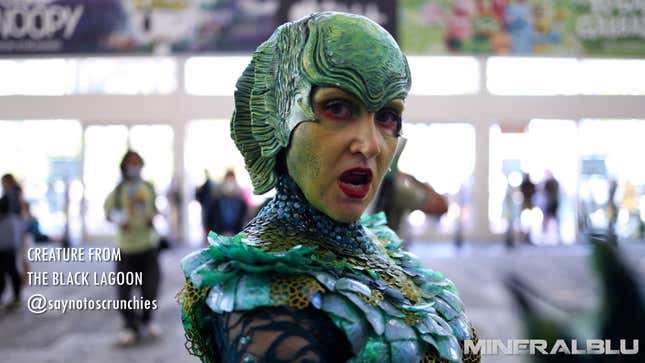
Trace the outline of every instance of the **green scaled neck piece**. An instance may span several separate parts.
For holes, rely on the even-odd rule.
[[[460,341],[473,338],[472,329],[453,284],[441,274],[426,268],[411,254],[399,248],[401,240],[387,226],[383,214],[364,217],[356,227],[361,229],[361,235],[350,234],[352,226],[340,224],[332,228],[341,238],[332,238],[325,242],[319,231],[311,233],[288,222],[289,217],[284,215],[289,205],[299,204],[299,218],[315,222],[315,210],[297,193],[290,189],[294,184],[288,180],[278,184],[278,192],[274,199],[242,233],[230,238],[210,233],[210,247],[186,256],[181,263],[192,297],[183,300],[182,319],[189,339],[199,347],[199,338],[212,333],[212,326],[204,325],[209,315],[235,311],[246,311],[265,306],[314,307],[327,314],[346,335],[355,355],[350,362],[417,362],[433,353],[445,361],[458,362],[462,360]],[[344,242],[357,236],[367,236],[356,248],[342,248]],[[193,351],[203,359],[211,347],[204,344]]]

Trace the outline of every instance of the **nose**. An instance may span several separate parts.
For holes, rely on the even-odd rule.
[[[381,135],[380,135],[375,122],[373,113],[368,113],[359,119],[355,124],[356,128],[352,131],[353,135],[352,142],[350,146],[350,151],[353,153],[357,153],[363,155],[367,160],[377,156],[381,151]]]

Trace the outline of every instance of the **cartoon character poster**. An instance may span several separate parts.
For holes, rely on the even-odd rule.
[[[414,54],[487,54],[524,55],[645,55],[645,0],[612,1],[607,0],[399,0],[399,41],[406,52]]]

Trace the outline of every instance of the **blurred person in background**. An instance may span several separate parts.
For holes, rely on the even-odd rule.
[[[608,222],[608,233],[611,237],[616,235],[616,224],[618,216],[618,206],[616,202],[616,194],[618,186],[618,180],[614,177],[610,177],[608,185],[608,197],[606,210]]]
[[[639,201],[643,198],[642,193],[636,185],[629,180],[626,180],[624,186],[623,194],[621,202],[621,209],[625,210],[627,214],[628,235],[640,239],[645,239],[645,223],[641,217],[642,213],[640,209]]]
[[[390,172],[385,176],[378,194],[376,198],[375,212],[384,211],[389,225],[397,234],[400,232],[402,221],[409,213],[415,210],[420,210],[429,215],[439,217],[448,211],[448,204],[445,198],[434,190],[431,185],[421,182],[411,175],[400,171],[398,167],[398,161],[400,154],[395,157]]]
[[[117,272],[133,272],[142,274],[141,296],[145,300],[153,300],[157,298],[160,279],[160,269],[158,259],[158,240],[153,225],[153,217],[158,213],[155,205],[156,195],[154,187],[151,183],[143,180],[141,174],[144,162],[141,156],[135,151],[128,150],[120,163],[120,168],[122,179],[106,199],[104,208],[107,219],[118,226],[117,239],[117,244],[121,252],[121,260],[117,262],[116,268]],[[129,346],[135,344],[143,337],[157,337],[162,333],[159,326],[152,322],[152,310],[144,308],[141,314],[131,309],[121,309],[121,313],[124,323],[124,328],[120,334],[117,343],[124,346]],[[125,284],[118,286],[118,298],[122,300],[128,300],[132,298],[132,285]]]
[[[529,219],[523,218],[522,215],[531,215],[531,212],[534,206],[534,200],[537,190],[536,186],[531,180],[529,173],[524,172],[522,177],[522,181],[519,186],[522,197],[521,209],[520,214],[520,225],[521,231],[524,241],[530,243],[531,241],[531,225],[524,225],[528,222],[533,222]]]
[[[64,243],[65,236],[52,236],[43,232],[41,228],[40,222],[38,218],[33,214],[31,210],[31,206],[29,202],[24,202],[25,211],[26,233],[31,236],[36,243],[45,243],[49,242],[60,243]]]
[[[6,307],[7,311],[17,308],[21,302],[22,277],[18,270],[17,266],[16,251],[24,237],[25,225],[25,221],[17,214],[11,212],[11,204],[10,199],[6,195],[0,198],[0,304],[2,301],[2,296],[4,292],[7,276],[10,280],[13,288],[13,299]]]
[[[535,184],[531,180],[529,173],[523,173],[522,181],[519,187],[520,191],[522,195],[522,210],[531,210],[534,205],[534,199],[537,189]]]
[[[225,176],[207,210],[207,224],[208,232],[213,231],[221,235],[231,236],[236,234],[242,229],[246,216],[248,210],[248,206],[243,194],[242,190],[237,182],[234,171],[229,169],[226,172]]]
[[[32,213],[30,203],[25,201],[25,215],[24,219],[25,227],[25,234],[16,252],[17,256],[17,261],[22,264],[23,285],[28,283],[28,273],[31,269],[30,264],[27,258],[27,250],[35,244],[33,243],[59,243],[64,247],[69,246],[69,238],[64,234],[61,236],[52,236],[43,232],[40,225],[39,219]]]
[[[206,239],[210,229],[208,221],[208,213],[214,198],[216,192],[218,187],[212,179],[208,170],[204,168],[204,174],[205,180],[203,184],[196,189],[195,194],[195,198],[200,205],[201,209],[201,220],[202,226],[204,233],[204,243],[206,243]]]
[[[506,247],[514,247],[515,243],[515,234],[518,229],[518,223],[520,211],[520,201],[522,197],[520,191],[515,187],[511,181],[511,174],[508,174],[506,180],[506,189],[503,202],[503,207],[502,212],[503,218],[507,221],[507,225],[505,233],[505,241]]]
[[[7,173],[1,177],[2,193],[2,197],[7,199],[9,213],[19,215],[24,215],[25,211],[25,206],[23,198],[23,193],[22,188],[12,174]]]
[[[23,285],[27,283],[27,273],[30,269],[29,264],[26,258],[26,251],[29,245],[27,239],[28,235],[32,235],[36,239],[42,236],[37,219],[33,218],[29,209],[29,204],[23,199],[23,191],[21,186],[12,174],[6,173],[1,178],[3,191],[2,196],[3,204],[7,214],[4,227],[5,238],[5,242],[12,241],[13,265],[9,265],[5,266],[13,282],[13,272],[14,268],[20,274]],[[19,228],[15,226],[17,222],[20,224]],[[14,236],[19,240],[13,241]],[[16,228],[21,229],[18,233]]]
[[[42,232],[39,221],[31,212],[30,205],[23,197],[23,189],[12,174],[4,174],[2,178],[3,193],[2,198],[4,206],[7,210],[7,220],[4,227],[5,229],[19,221],[20,227],[19,240],[13,245],[14,265],[21,276],[24,285],[27,283],[27,275],[30,270],[30,265],[26,258],[26,253],[31,243],[27,237],[32,237],[34,242],[40,243],[45,242],[62,242],[64,238],[53,238]],[[13,269],[10,272],[13,280]],[[13,240],[11,237],[6,240]]]
[[[541,191],[543,195],[543,203],[542,207],[543,211],[543,219],[542,228],[543,232],[547,232],[548,228],[552,223],[557,236],[559,236],[559,225],[558,212],[560,200],[560,196],[559,183],[550,170],[546,170],[544,178],[541,184]]]
[[[174,175],[171,180],[171,182],[167,192],[168,206],[168,221],[170,229],[168,238],[172,241],[175,242],[180,239],[183,222],[182,206],[183,202],[183,194],[181,187],[180,177],[178,175]]]

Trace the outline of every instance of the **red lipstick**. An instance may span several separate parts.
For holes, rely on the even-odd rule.
[[[345,171],[341,174],[337,181],[338,186],[345,195],[351,198],[363,199],[369,192],[373,175],[372,171],[368,168],[353,168]]]

